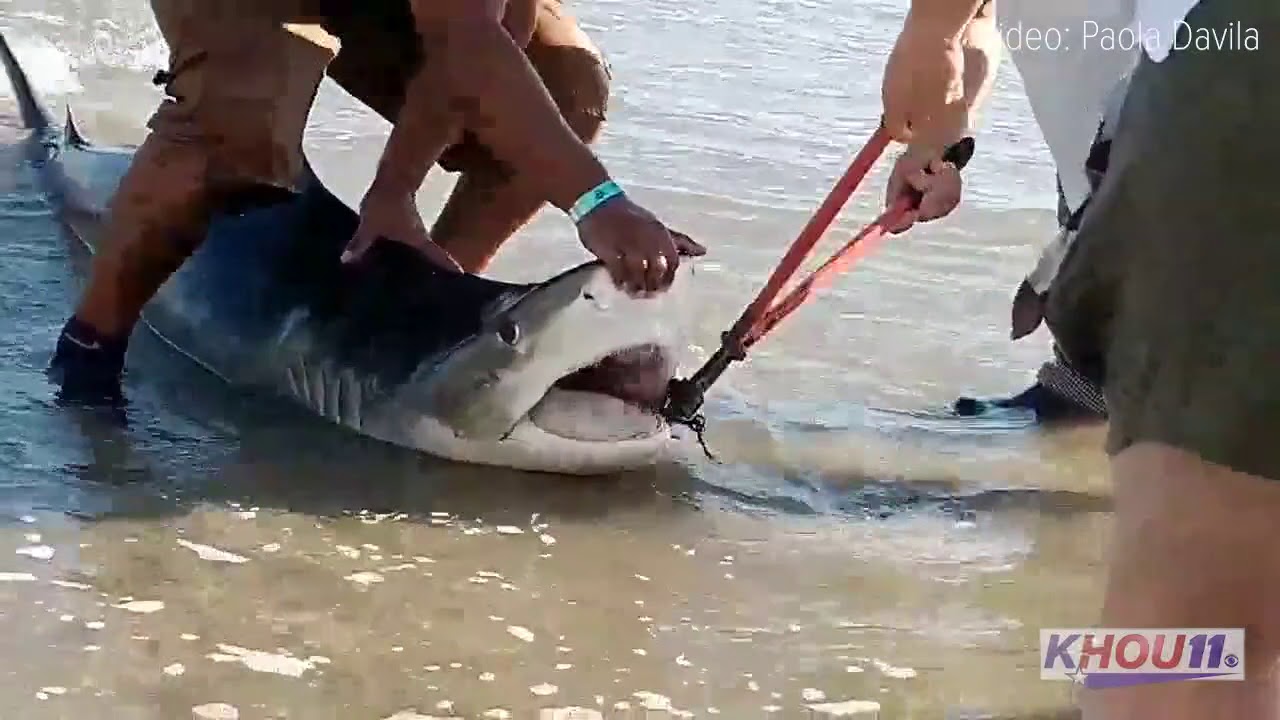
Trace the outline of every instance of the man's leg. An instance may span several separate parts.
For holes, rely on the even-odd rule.
[[[492,171],[487,164],[476,164],[473,170],[460,163],[461,176],[432,229],[433,238],[469,272],[480,272],[489,264],[504,242],[530,221],[546,201],[527,177]],[[604,123],[608,102],[610,77],[599,52],[557,0],[543,0],[539,5],[536,27],[527,54],[568,124],[584,142],[593,143]]]
[[[290,31],[277,19],[240,12],[239,4],[208,0],[153,0],[153,10],[171,51],[167,98],[148,124],[152,131],[139,149],[110,206],[105,240],[93,258],[89,280],[74,314],[59,339],[51,367],[65,400],[112,403],[120,399],[119,380],[129,337],[146,303],[202,242],[212,212],[229,204],[287,193],[300,170],[300,143],[307,112],[333,49],[317,43],[328,37],[305,30]]]
[[[1116,502],[1109,577],[1100,625],[1112,627],[1232,627],[1245,629],[1245,682],[1178,682],[1086,692],[1086,720],[1199,720],[1203,718],[1273,719],[1280,716],[1280,689],[1273,670],[1280,655],[1280,369],[1280,284],[1274,279],[1280,256],[1275,210],[1280,181],[1272,169],[1280,156],[1280,98],[1271,87],[1280,49],[1280,6],[1270,0],[1202,0],[1186,19],[1191,28],[1207,28],[1219,36],[1242,27],[1259,34],[1257,48],[1177,49],[1161,64],[1144,61],[1135,74],[1117,128],[1108,173],[1050,292],[1047,319],[1065,354],[1087,367],[1102,357],[1110,419],[1108,442]]]
[[[431,231],[434,241],[450,252],[466,271],[479,272],[485,268],[504,242],[531,220],[546,201],[527,179],[513,174],[468,133],[440,159],[442,168],[462,173]],[[557,0],[539,0],[533,36],[526,53],[571,128],[587,143],[594,140],[603,124],[608,100],[609,76],[599,52]],[[413,24],[386,16],[378,28],[362,17],[334,25],[345,49],[330,68],[330,76],[354,96],[393,122],[403,101],[404,86],[422,58],[416,33],[401,31]]]
[[[1116,523],[1110,546],[1109,572],[1100,625],[1106,627],[1212,627],[1245,628],[1245,682],[1172,682],[1085,693],[1083,720],[1201,720],[1208,719],[1272,720],[1280,716],[1280,692],[1274,672],[1280,645],[1280,481],[1241,473],[1163,443],[1143,442],[1120,452],[1112,461]]]
[[[1016,408],[1033,411],[1040,422],[1106,420],[1107,412],[1100,367],[1087,374],[1075,367],[1062,353],[1055,341],[1052,346],[1052,358],[1042,364],[1032,385],[1014,396],[994,399],[959,398],[953,406],[956,413],[963,416],[981,415],[991,408]],[[1069,210],[1061,181],[1058,185],[1058,233],[1045,248],[1033,272],[1023,279],[1014,295],[1011,316],[1012,338],[1017,340],[1035,331],[1043,320],[1046,284],[1050,283],[1079,228],[1081,219],[1088,209],[1088,200],[1073,212]],[[1094,193],[1105,174],[1110,144],[1110,133],[1104,140],[1101,127],[1095,140],[1086,169]]]

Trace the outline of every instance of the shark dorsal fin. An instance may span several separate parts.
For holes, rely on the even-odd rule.
[[[87,138],[81,133],[77,126],[73,112],[69,104],[66,109],[66,116],[64,130],[64,141],[66,145],[79,148],[84,148],[91,145]]]

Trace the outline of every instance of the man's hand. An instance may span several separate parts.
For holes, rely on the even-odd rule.
[[[431,240],[419,213],[413,195],[400,192],[389,192],[371,188],[361,203],[359,225],[352,239],[342,254],[341,260],[345,263],[356,261],[381,237],[417,248],[434,264],[447,271],[462,272],[462,268],[450,254]]]
[[[887,207],[898,201],[905,195],[919,193],[920,203],[913,211],[906,214],[899,223],[887,229],[894,234],[906,231],[916,222],[925,222],[946,216],[957,207],[961,198],[963,185],[960,172],[954,164],[942,160],[932,153],[909,149],[896,161],[889,180],[885,201]]]
[[[665,291],[672,282],[680,261],[679,255],[705,255],[705,248],[680,233],[673,233],[651,213],[622,195],[608,201],[585,216],[578,224],[579,237],[584,247],[602,261],[618,285],[634,295],[645,295]]]
[[[938,219],[955,210],[961,198],[962,182],[956,165],[940,160],[948,148],[966,135],[990,90],[1001,55],[998,30],[995,23],[995,0],[976,3],[972,0],[915,0],[886,68],[883,87],[885,128],[894,138],[910,146],[896,162],[888,182],[885,201],[886,208],[914,190],[920,199],[919,206],[889,231],[899,234],[917,222]]]
[[[891,138],[899,142],[922,143],[942,147],[956,140],[967,120],[964,79],[964,52],[960,35],[941,34],[925,22],[908,17],[886,64],[882,87],[885,127]]]

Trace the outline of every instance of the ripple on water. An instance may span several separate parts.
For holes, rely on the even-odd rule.
[[[112,607],[125,610],[129,612],[141,614],[150,614],[164,609],[165,605],[164,601],[148,600],[135,600],[115,605]]]
[[[307,671],[315,668],[316,662],[311,659],[301,659],[282,654],[272,653],[219,643],[217,647],[219,651],[205,656],[216,662],[237,662],[252,671],[296,677],[300,677]]]
[[[55,554],[55,549],[47,545],[34,545],[18,548],[15,552],[15,554],[37,560],[46,561],[51,560]]]
[[[235,564],[249,563],[249,558],[216,548],[212,546],[194,543],[183,539],[178,539],[175,544],[195,552],[198,558],[202,560]]]
[[[240,716],[239,710],[235,706],[225,703],[217,702],[194,706],[191,711],[195,717],[204,720],[239,720]]]
[[[603,720],[603,715],[600,711],[593,709],[575,706],[569,706],[558,708],[544,708],[539,711],[538,720]]]
[[[879,702],[860,700],[849,700],[836,702],[808,704],[809,709],[818,714],[818,718],[863,718],[867,720],[876,720],[881,708]]]

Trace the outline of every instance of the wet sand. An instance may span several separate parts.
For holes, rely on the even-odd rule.
[[[958,492],[952,482],[881,481],[842,488],[869,517],[853,520],[747,508],[731,497],[705,491],[684,466],[669,466],[620,478],[588,481],[442,465],[314,427],[263,433],[196,480],[184,473],[178,488],[119,432],[82,417],[89,461],[80,470],[84,482],[108,484],[65,513],[31,510],[5,517],[0,564],[0,628],[16,653],[0,680],[0,717],[180,718],[212,703],[226,703],[246,718],[535,717],[550,708],[582,707],[609,717],[935,717],[969,706],[1000,717],[1051,717],[1069,703],[1068,686],[1038,681],[1034,655],[1039,626],[1088,623],[1099,588],[1097,566],[1110,503],[1105,494],[1066,490]],[[339,460],[361,451],[370,484]],[[280,450],[311,447],[302,458]]]
[[[1095,513],[1084,513],[1045,538],[1058,553],[1008,552],[983,541],[979,532],[1026,533],[1030,528],[1005,519],[1002,528],[908,516],[857,529],[703,511],[642,484],[632,489],[632,506],[597,515],[481,518],[435,509],[422,518],[367,510],[326,516],[235,504],[194,509],[179,516],[147,522],[110,516],[85,523],[39,514],[16,527],[0,593],[3,630],[25,661],[12,664],[0,686],[6,716],[61,717],[184,717],[194,706],[221,701],[239,708],[242,717],[390,717],[403,710],[458,717],[532,717],[541,708],[583,706],[613,717],[638,717],[627,709],[669,710],[674,717],[805,717],[804,707],[855,700],[887,717],[935,717],[924,709],[971,707],[1009,713],[1053,710],[1069,698],[1061,684],[1033,683],[1036,628],[1048,623],[1087,623],[1098,582],[1092,573],[1062,574],[1063,558],[1094,555],[1101,524]],[[884,550],[886,534],[899,546],[892,561],[860,552],[868,543]],[[913,542],[916,532],[942,536],[943,554]]]

